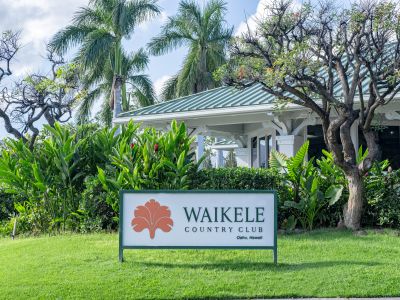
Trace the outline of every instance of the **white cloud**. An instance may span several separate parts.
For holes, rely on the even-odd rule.
[[[87,4],[88,0],[68,0],[64,1],[56,0],[13,0],[15,1],[0,0],[0,14],[1,26],[0,31],[7,30],[21,31],[21,48],[17,56],[13,66],[13,71],[16,76],[23,76],[32,71],[43,71],[47,69],[41,70],[46,62],[44,58],[46,54],[46,45],[54,34],[68,23],[71,19],[74,13],[78,8]]]
[[[168,80],[173,76],[169,75],[165,75],[157,79],[154,83],[154,87],[156,95],[159,98],[162,92],[162,89],[167,80]]]
[[[235,33],[235,36],[239,36],[244,33],[248,31],[248,29],[253,32],[257,29],[257,25],[259,21],[266,17],[269,8],[275,0],[260,0],[257,7],[256,11],[254,14],[247,18],[247,22],[245,21],[239,24]],[[296,0],[292,2],[294,6],[297,7],[301,6],[300,0]]]

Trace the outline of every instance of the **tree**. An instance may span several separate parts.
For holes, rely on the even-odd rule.
[[[11,89],[4,87],[0,93],[0,116],[4,122],[6,131],[18,139],[22,139],[25,143],[29,142],[30,149],[33,149],[34,144],[39,133],[39,127],[35,124],[40,124],[44,121],[52,127],[58,122],[63,123],[69,121],[72,116],[72,110],[74,106],[85,93],[81,88],[78,73],[74,64],[66,64],[62,57],[57,56],[49,50],[47,58],[52,65],[50,77],[40,74],[32,74],[21,80],[15,83]],[[10,69],[7,73],[11,73]]]
[[[18,32],[6,31],[1,34],[0,39],[0,82],[7,76],[12,75],[11,66],[11,62],[14,58],[20,47],[19,41],[20,39],[20,33]]]
[[[74,61],[79,63],[88,77],[88,84],[100,83],[97,90],[96,87],[82,105],[81,113],[87,113],[95,97],[104,92],[107,86],[110,90],[107,94],[111,96],[111,103],[116,109],[121,103],[124,110],[129,110],[129,104],[126,85],[128,81],[132,81],[132,76],[136,76],[137,81],[132,94],[136,97],[139,92],[139,103],[152,103],[153,99],[143,100],[142,96],[150,97],[153,93],[146,93],[151,88],[147,77],[142,75],[134,75],[133,72],[142,71],[146,65],[143,61],[144,52],[140,50],[137,54],[129,55],[125,54],[122,48],[123,39],[128,39],[136,27],[141,23],[150,19],[160,12],[155,0],[92,0],[87,7],[83,7],[77,12],[70,25],[56,34],[49,45],[58,53],[64,53],[69,49],[75,46],[80,46]],[[113,99],[115,88],[120,86],[122,103]],[[126,69],[125,64],[130,59],[131,66],[130,70]],[[131,58],[142,56],[142,63]],[[110,72],[114,76],[110,81]],[[117,83],[121,81],[121,86]]]
[[[123,110],[146,106],[154,104],[156,98],[150,78],[146,74],[139,74],[146,69],[149,62],[148,55],[142,49],[130,55],[123,53],[122,62],[122,76],[126,84],[130,87],[130,91],[127,95],[127,101],[123,105]],[[113,86],[115,78],[113,68],[108,59],[103,66],[98,69],[87,70],[84,76],[85,85],[91,87],[88,92],[86,97],[83,98],[77,112],[77,119],[80,124],[87,123],[89,120],[90,112],[96,99],[102,95],[106,100],[110,99],[114,101],[111,87]],[[111,126],[112,116],[111,110],[114,105],[108,101],[105,101],[102,108],[100,118],[106,125]]]
[[[268,16],[259,22],[257,33],[249,32],[234,41],[231,48],[231,61],[222,69],[220,74],[224,75],[226,83],[243,87],[256,82],[261,83],[267,93],[273,94],[283,104],[292,103],[305,107],[313,111],[321,120],[326,145],[333,154],[334,161],[344,172],[348,181],[350,195],[344,211],[344,223],[347,228],[359,229],[363,205],[363,177],[377,159],[379,150],[373,129],[373,121],[377,109],[391,102],[400,91],[400,16],[398,3],[390,0],[386,1],[369,0],[356,2],[349,8],[336,8],[333,1],[321,2],[317,5],[305,4],[299,8],[292,5],[291,1],[276,1],[267,11]],[[356,152],[350,134],[350,128],[356,120],[367,143],[369,153],[362,162],[357,163]]]
[[[202,8],[192,0],[185,0],[180,2],[178,13],[175,17],[170,17],[167,23],[163,27],[160,35],[152,39],[148,46],[151,54],[156,55],[162,55],[181,46],[187,46],[190,50],[184,60],[182,68],[179,73],[166,82],[162,92],[162,98],[168,100],[177,97],[197,93],[217,86],[221,83],[213,79],[212,74],[215,70],[226,62],[225,51],[232,34],[233,28],[226,27],[224,18],[226,11],[226,4],[220,0],[211,0]]]

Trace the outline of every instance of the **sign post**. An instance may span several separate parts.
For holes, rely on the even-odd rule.
[[[275,191],[258,190],[254,191],[197,191],[121,191],[120,198],[119,260],[123,262],[123,249],[268,249],[273,250],[275,264],[277,264],[277,196]]]

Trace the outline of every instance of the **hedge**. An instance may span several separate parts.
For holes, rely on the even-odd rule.
[[[278,219],[280,224],[290,216],[288,209],[281,209],[285,201],[291,200],[291,195],[289,189],[284,183],[283,177],[278,173],[270,169],[266,169],[258,168],[259,169],[238,167],[236,168],[228,168],[206,169],[201,170],[193,175],[191,187],[192,190],[276,190],[278,194],[279,207],[278,210]]]

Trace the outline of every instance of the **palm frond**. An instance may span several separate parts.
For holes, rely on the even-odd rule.
[[[89,33],[86,38],[82,46],[80,51],[80,55],[82,63],[85,67],[90,67],[96,64],[103,63],[107,59],[109,55],[112,51],[114,47],[115,38],[108,32],[103,29],[99,29]]]
[[[108,99],[109,98],[105,98],[105,100],[102,104],[101,110],[100,111],[97,117],[99,121],[105,125],[105,126],[110,127],[112,126],[112,120],[113,116],[112,114],[112,110],[109,104]]]
[[[177,76],[171,79],[171,83],[162,95],[164,99],[168,99],[178,96],[182,96],[198,92],[208,88],[212,88],[221,84],[212,78],[212,73],[218,68],[226,62],[225,52],[233,32],[233,27],[227,27],[224,18],[227,10],[226,3],[222,0],[212,0],[202,9],[195,0],[184,0],[180,2],[178,15],[169,18],[167,22],[163,27],[160,35],[152,39],[148,46],[150,53],[154,55],[161,55],[181,46],[188,46],[189,52],[184,60],[182,68]]]
[[[181,15],[183,17],[194,24],[196,24],[198,28],[200,28],[204,25],[203,22],[202,12],[201,9],[197,3],[193,0],[185,0],[180,2],[179,8],[179,12]]]
[[[184,64],[179,74],[177,89],[178,91],[178,96],[184,96],[192,94],[198,92],[196,87],[199,82],[206,79],[200,77],[201,75],[199,71],[200,51],[198,47],[192,49],[186,57],[185,56]]]
[[[149,62],[149,58],[147,53],[143,49],[139,49],[138,51],[128,55],[124,53],[123,54],[122,72],[127,76],[135,73],[144,71],[148,66]]]
[[[109,29],[112,25],[110,18],[108,18],[106,13],[102,10],[97,8],[87,7],[81,7],[74,15],[72,22],[75,26],[81,26],[83,25],[88,26],[109,27]]]
[[[133,76],[129,76],[128,78],[128,82],[132,87],[132,92],[133,100],[136,100],[140,107],[148,106],[154,104],[156,98],[152,83],[150,79],[147,75],[135,75]]]
[[[147,46],[149,51],[152,55],[162,55],[167,53],[174,49],[175,49],[189,43],[193,39],[189,36],[187,36],[177,31],[171,31],[160,33],[162,34],[158,36],[153,38]]]
[[[128,36],[137,25],[146,21],[157,15],[161,12],[160,8],[157,4],[157,0],[132,0],[130,1],[121,1],[116,7],[114,15],[114,22],[118,25],[120,32]]]
[[[118,0],[89,0],[89,6],[95,7],[101,9],[105,11],[111,12],[115,6],[117,1],[120,1]]]
[[[178,97],[178,89],[177,87],[178,83],[178,79],[179,75],[175,75],[167,80],[163,85],[160,97],[162,101],[166,101],[171,100],[177,97]]]
[[[82,100],[78,108],[76,116],[76,121],[77,119],[78,124],[83,124],[88,122],[90,118],[91,112],[92,109],[95,102],[99,97],[101,95],[102,91],[100,87],[97,87],[97,88],[89,92]]]
[[[64,54],[69,48],[74,47],[84,42],[86,36],[98,28],[91,26],[79,26],[71,25],[56,33],[49,43],[49,47],[54,50],[60,54]]]

